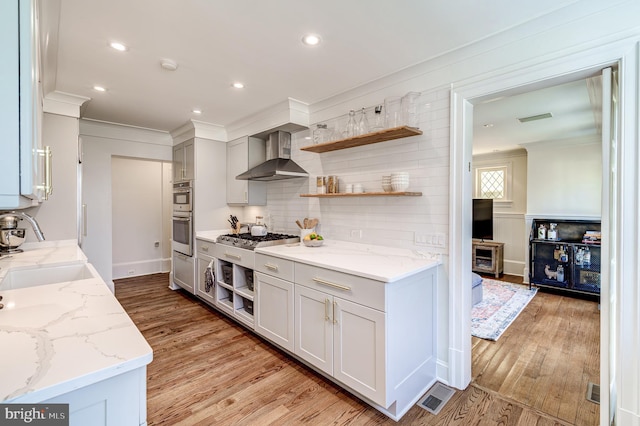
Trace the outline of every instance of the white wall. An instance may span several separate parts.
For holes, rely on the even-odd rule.
[[[166,162],[113,156],[112,161],[112,232],[113,238],[112,245],[113,279],[169,271],[171,251],[169,217],[171,213],[171,184],[168,179],[171,175],[171,162]]]
[[[80,133],[83,145],[83,176],[82,201],[86,206],[87,215],[85,219],[88,232],[83,238],[82,249],[108,286],[113,290],[112,273],[112,230],[114,222],[112,204],[112,157],[117,156],[158,161],[172,161],[172,139],[169,133],[80,119]]]
[[[77,240],[78,194],[77,186],[78,164],[77,153],[79,125],[78,118],[47,113],[43,114],[43,145],[49,145],[52,150],[52,173],[53,191],[48,200],[37,207],[25,210],[26,213],[35,217],[47,240]],[[19,225],[26,228],[26,242],[38,241],[30,226],[23,221]]]
[[[488,167],[509,164],[511,172],[509,194],[510,202],[494,202],[494,241],[504,242],[504,272],[508,274],[523,276],[525,272],[526,253],[528,249],[528,240],[525,236],[525,214],[527,210],[527,152],[522,149],[474,156],[472,167]],[[476,173],[472,173],[472,188],[475,188]]]
[[[602,145],[599,135],[590,138],[570,139],[539,142],[525,145],[529,158],[527,197],[527,214],[534,216],[557,216],[569,218],[573,216],[601,216],[602,166]]]

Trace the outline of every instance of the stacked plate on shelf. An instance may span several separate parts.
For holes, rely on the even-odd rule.
[[[396,173],[392,173],[390,177],[391,179],[391,188],[393,192],[402,192],[406,190],[409,186],[409,174],[406,172],[398,172]]]
[[[391,175],[385,175],[387,176],[382,176],[382,188],[384,192],[391,192],[392,190],[391,179]]]

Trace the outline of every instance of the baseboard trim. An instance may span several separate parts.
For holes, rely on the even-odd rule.
[[[157,273],[169,272],[171,269],[171,258],[163,258],[159,259],[153,259],[141,261],[113,264],[112,269],[112,275],[113,279],[125,278],[130,277],[146,275]]]

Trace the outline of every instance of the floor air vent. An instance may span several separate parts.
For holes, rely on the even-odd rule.
[[[586,399],[597,404],[600,404],[600,386],[591,382],[589,382],[588,386],[587,395]]]
[[[455,390],[438,382],[418,401],[417,405],[435,415],[437,415],[455,393]]]

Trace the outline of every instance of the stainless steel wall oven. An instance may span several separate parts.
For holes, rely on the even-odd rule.
[[[191,182],[183,182],[174,184],[173,195],[172,235],[173,245],[173,250],[188,256],[193,256],[193,237],[192,192]]]

